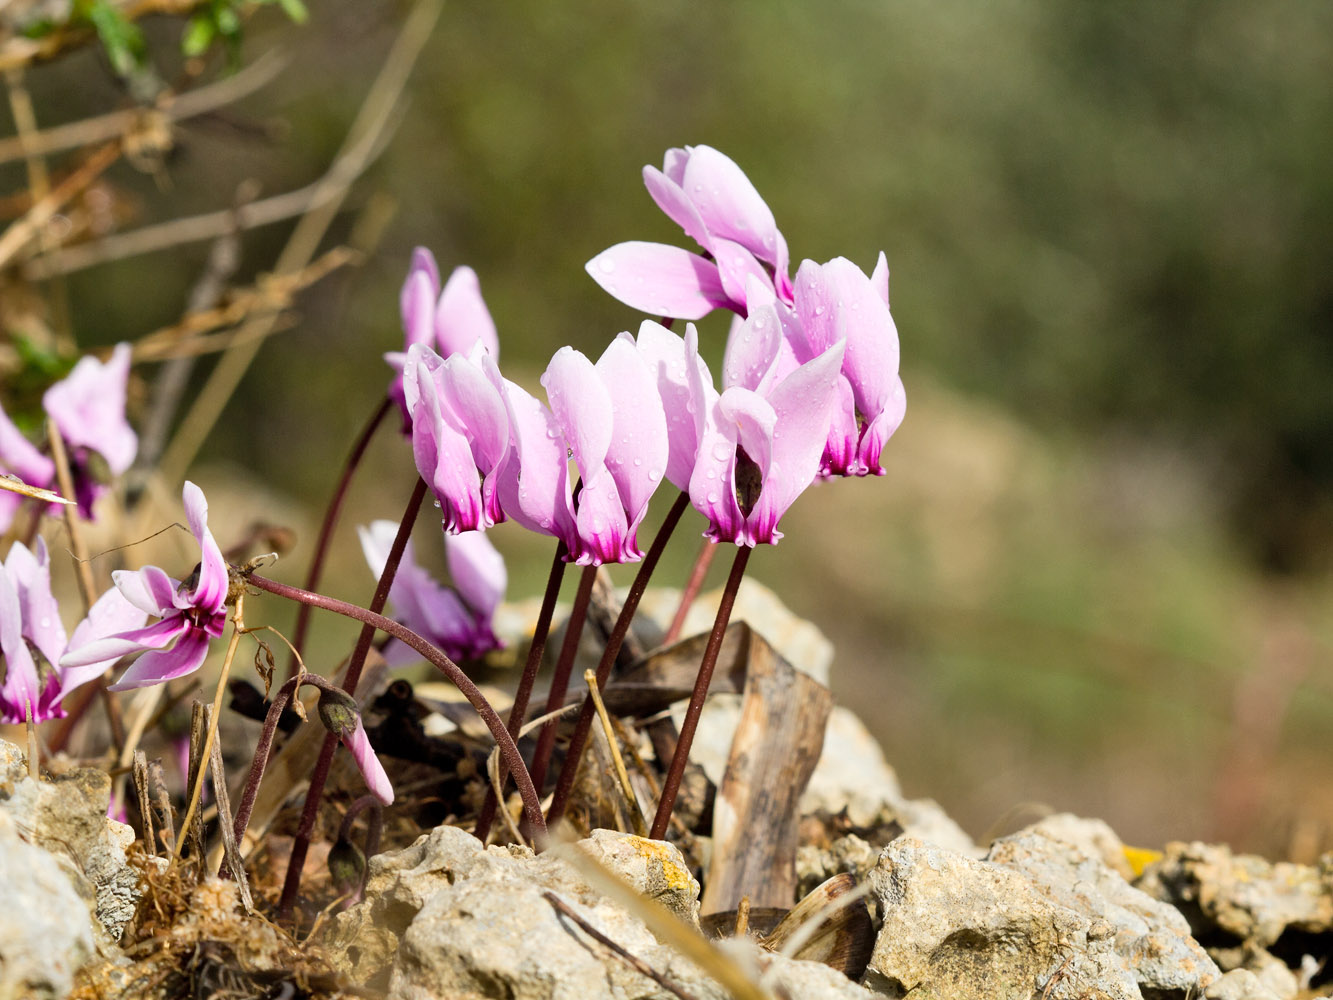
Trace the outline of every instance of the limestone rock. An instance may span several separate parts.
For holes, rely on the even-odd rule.
[[[542,911],[552,908],[539,894],[549,889],[574,902],[598,905],[602,898],[564,857],[569,851],[580,850],[592,855],[646,896],[656,899],[683,919],[697,925],[699,887],[679,852],[673,845],[606,831],[573,845],[562,845],[538,857],[524,847],[484,847],[475,837],[458,827],[441,826],[402,850],[382,854],[370,859],[365,901],[336,916],[324,941],[338,968],[358,981],[368,981],[392,964],[400,943],[425,907],[456,885],[481,886],[500,897],[511,890],[536,892]],[[528,906],[531,901],[525,896],[511,900],[512,905]]]
[[[869,878],[883,921],[864,983],[891,998],[919,991],[919,995],[943,998],[989,997],[998,1000],[1029,1000],[1034,994],[1058,1000],[1089,996],[1118,1000],[1140,1000],[1142,993],[1114,949],[1115,929],[1109,924],[1057,903],[1019,869],[985,862],[904,836],[888,846]]]
[[[1264,986],[1254,973],[1242,968],[1228,972],[1207,988],[1203,995],[1206,1000],[1278,1000],[1278,996]]]
[[[1098,857],[1091,856],[1072,844],[1032,829],[995,841],[985,860],[1019,872],[1048,900],[1090,921],[1090,928],[1110,927],[1112,946],[1126,968],[1144,993],[1177,992],[1196,995],[1222,975],[1220,970],[1190,933],[1188,922],[1177,910],[1132,887]]]
[[[593,831],[590,837],[577,843],[579,848],[634,887],[642,896],[655,900],[697,928],[700,905],[700,885],[691,873],[678,849],[674,845],[620,832],[602,829]]]
[[[853,833],[836,839],[826,849],[809,844],[797,847],[796,868],[798,883],[798,898],[803,898],[828,879],[842,873],[851,873],[860,884],[877,863],[880,852],[865,840]]]
[[[1333,933],[1333,855],[1325,855],[1317,867],[1282,862],[1274,863],[1253,855],[1235,855],[1223,845],[1168,843],[1164,858],[1146,870],[1137,884],[1152,896],[1172,903],[1185,912],[1198,935],[1218,928],[1245,943],[1268,948],[1289,928],[1313,934]]]
[[[64,998],[72,987],[74,973],[96,954],[87,903],[77,894],[61,864],[49,853],[26,840],[9,812],[0,808],[0,897],[4,905],[0,907],[0,1000],[42,1000]]]
[[[845,810],[852,825],[869,830],[896,821],[907,835],[959,852],[976,856],[981,852],[966,833],[931,799],[907,799],[900,786],[895,771],[885,760],[881,749],[859,718],[849,709],[838,706],[833,709],[826,730],[823,751],[800,804],[801,815],[816,813],[837,814]]]
[[[1134,871],[1125,853],[1124,844],[1110,826],[1104,820],[1080,817],[1070,813],[1058,813],[1046,817],[1025,829],[1073,845],[1087,855],[1098,859],[1125,879],[1131,881],[1134,877]]]
[[[118,943],[123,927],[132,917],[141,894],[140,875],[127,864],[126,849],[135,839],[131,828],[107,817],[111,786],[109,775],[96,768],[79,768],[50,780],[35,781],[26,775],[26,767],[16,770],[14,759],[23,760],[16,748],[4,743],[7,748],[0,756],[0,813],[9,814],[23,839],[46,850],[62,864],[75,889],[88,900],[107,943]]]

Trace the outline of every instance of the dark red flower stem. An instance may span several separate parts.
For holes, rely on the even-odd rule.
[[[289,918],[294,905],[306,856],[318,813],[318,808],[335,749],[339,742],[338,737],[331,732],[326,735],[310,781],[300,822],[294,839],[279,906],[279,918]],[[400,522],[397,532],[371,601],[369,613],[378,617],[383,608],[427,489],[425,481],[419,476]],[[368,623],[363,625],[343,679],[343,690],[354,696],[376,629]]]
[[[748,546],[739,546],[720,601],[713,629],[710,635],[681,728],[677,746],[666,777],[658,807],[649,835],[651,839],[663,840],[671,816],[702,709],[742,577],[752,549]]]
[[[594,565],[584,566],[580,579],[561,650],[553,675],[545,709],[547,714],[563,706],[586,619],[587,610],[599,568]],[[533,759],[532,775],[535,784],[540,790],[545,780],[558,726],[558,720],[552,719],[542,727]]]
[[[669,628],[662,641],[662,645],[669,645],[678,639],[689,612],[703,585],[718,547],[717,544],[705,539],[693,566],[686,584],[682,591],[679,604]]]
[[[300,686],[309,684],[323,690],[336,690],[335,686],[322,676],[306,672],[287,680],[274,695],[256,746],[247,780],[234,820],[233,828],[236,842],[240,844],[243,840],[269,758],[279,719]],[[225,865],[219,874],[230,875],[230,870]]]
[[[354,823],[361,813],[368,811],[367,826],[362,852],[363,857],[367,864],[362,873],[361,880],[356,892],[352,898],[345,901],[343,909],[364,899],[365,884],[368,879],[368,861],[379,852],[383,827],[383,806],[377,797],[371,794],[358,797],[348,808],[339,827],[338,839],[350,843]]]
[[[326,509],[305,583],[305,589],[312,591],[317,589],[322,576],[325,559],[353,477],[376,431],[393,408],[393,403],[386,395],[357,438],[345,462],[340,477]],[[308,605],[300,605],[293,631],[292,644],[294,651],[289,661],[287,677],[294,677],[298,669],[298,655],[304,648],[311,610]]]
[[[671,535],[689,504],[689,494],[683,490],[670,509],[641,564],[628,592],[620,614],[609,637],[596,673],[596,679],[599,690],[604,688],[642,596]],[[590,697],[585,697],[547,815],[547,822],[552,825],[563,817],[594,715],[594,707]]]
[[[507,722],[507,730],[516,742],[526,715],[532,689],[542,661],[551,623],[563,578],[568,550],[562,540],[557,545],[523,672]],[[474,831],[476,836],[485,843],[494,819],[497,802],[494,787],[489,786]],[[509,773],[502,765],[499,782],[503,788]],[[540,794],[541,779],[534,777],[534,785]]]
[[[539,802],[528,771],[503,721],[470,679],[440,650],[406,626],[355,605],[251,574],[248,578],[249,583],[261,590],[364,622],[400,640],[415,650],[447,676],[473,706],[497,742],[502,760],[512,773],[524,802],[525,815],[539,835],[544,837],[545,829]]]

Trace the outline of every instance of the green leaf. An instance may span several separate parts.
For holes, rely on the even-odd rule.
[[[146,51],[143,35],[137,26],[125,18],[123,14],[107,0],[83,0],[75,8],[94,28],[102,44],[114,71],[121,76],[127,76],[142,64]]]
[[[308,18],[308,11],[302,0],[277,0],[278,4],[292,21],[299,24],[304,23]]]
[[[216,34],[216,26],[210,17],[206,13],[193,16],[188,23],[181,45],[183,54],[189,57],[199,56],[205,53],[211,44]]]

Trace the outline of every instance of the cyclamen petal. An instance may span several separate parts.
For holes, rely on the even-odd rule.
[[[370,743],[362,722],[358,716],[355,730],[342,738],[342,743],[350,752],[370,792],[386,806],[394,802],[394,794],[391,784],[383,767]]]
[[[96,638],[78,646],[71,645],[70,650],[61,658],[60,665],[65,668],[85,666],[92,663],[116,660],[122,656],[148,649],[159,649],[165,647],[192,627],[182,616],[173,615],[147,626]]]
[[[507,586],[507,572],[504,559],[484,532],[471,532],[463,534],[444,536],[446,564],[452,582],[469,608],[484,619],[489,620],[503,599]]]
[[[190,595],[188,606],[201,609],[210,614],[216,614],[224,607],[230,584],[229,575],[225,560],[217,543],[207,525],[207,502],[201,489],[188,480],[184,485],[183,501],[190,528],[201,548],[201,557],[198,580]]]
[[[44,694],[35,663],[23,635],[23,619],[18,589],[7,568],[0,565],[0,650],[4,656],[6,669],[4,682],[0,689],[0,721],[15,723],[24,722],[30,712],[35,721],[39,718]]]
[[[566,444],[560,427],[551,411],[538,400],[515,383],[505,379],[504,385],[514,449],[498,480],[498,489],[502,506],[509,517],[531,530],[563,540],[572,552],[579,548],[570,496]]]
[[[435,312],[434,324],[436,340],[440,354],[446,358],[456,353],[468,354],[478,342],[494,357],[498,358],[499,348],[497,329],[481,293],[479,277],[471,267],[459,266],[452,272],[441,293]]]
[[[667,479],[679,488],[688,491],[698,449],[703,415],[711,409],[717,395],[706,365],[698,355],[696,327],[689,323],[684,339],[654,321],[644,321],[635,344],[654,376],[667,421],[668,437]]]
[[[36,541],[36,554],[20,543],[15,543],[11,548],[4,567],[17,591],[24,635],[40,652],[53,667],[57,663],[66,646],[66,634],[60,618],[58,605],[51,592],[49,556],[45,542],[39,537]]]
[[[585,266],[590,276],[609,294],[623,303],[647,314],[693,320],[701,318],[717,307],[739,308],[726,293],[716,264],[682,248],[649,242],[631,241],[613,246],[590,260]]]
[[[604,466],[612,438],[614,414],[611,396],[593,364],[586,356],[570,347],[562,347],[553,357],[541,380],[546,391],[551,411],[572,451],[575,462],[585,478]]]
[[[710,234],[714,237],[735,241],[748,249],[756,256],[773,264],[777,263],[777,228],[773,213],[740,167],[726,155],[705,144],[685,148],[686,160],[679,185],[693,201]]]
[[[201,666],[207,655],[210,637],[203,629],[187,628],[170,649],[149,651],[140,656],[108,690],[113,692],[160,684],[190,674]]]
[[[147,617],[143,611],[129,602],[118,588],[113,587],[101,596],[89,611],[87,616],[75,629],[70,638],[69,649],[79,649],[101,638],[141,627]],[[65,697],[73,690],[99,677],[115,663],[116,656],[75,667],[61,666],[61,698]]]
[[[117,344],[106,363],[91,356],[82,357],[65,379],[51,386],[43,396],[43,406],[67,444],[75,448],[87,448],[97,452],[104,458],[112,473],[118,475],[126,471],[133,462],[137,449],[137,436],[124,417],[131,358],[130,344]]]
[[[628,523],[629,540],[628,550],[636,553],[632,558],[641,558],[634,541],[634,535],[647,510],[648,503],[661,480],[669,454],[670,446],[666,415],[653,372],[647,361],[638,351],[634,339],[627,333],[622,333],[607,348],[595,365],[596,372],[605,387],[612,404],[612,434],[606,457],[606,465],[615,483]]]

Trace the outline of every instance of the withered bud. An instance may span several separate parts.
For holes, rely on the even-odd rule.
[[[361,849],[348,839],[339,838],[329,850],[327,861],[328,867],[333,883],[341,894],[355,892],[361,885],[366,871],[366,859]]]
[[[341,739],[351,736],[355,731],[360,718],[357,704],[351,696],[339,689],[321,688],[317,709],[322,724],[332,733]]]

